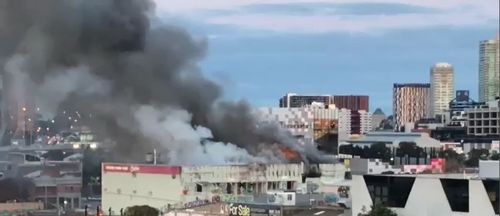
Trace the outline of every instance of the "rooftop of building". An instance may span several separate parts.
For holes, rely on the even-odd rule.
[[[384,115],[385,117],[385,113],[380,109],[382,108],[377,108],[373,113],[373,115]]]
[[[394,88],[411,87],[418,87],[422,88],[422,87],[426,88],[430,88],[430,83],[394,83]]]
[[[435,179],[463,179],[472,180],[483,179],[479,177],[479,173],[440,173],[438,174],[362,174],[365,176],[377,176],[398,177],[414,177],[418,178]]]
[[[412,142],[416,143],[420,147],[429,147],[440,148],[441,146],[440,141],[432,138],[426,133],[412,133],[390,132],[372,132],[359,136],[354,136],[345,141],[349,144],[367,144],[382,143],[391,144],[395,147],[399,146],[399,143],[404,142]]]
[[[313,97],[332,97],[332,95],[324,94],[304,94],[292,93],[288,93],[284,96],[298,96]]]
[[[435,67],[439,67],[450,68],[453,66],[449,63],[443,62],[438,62],[440,63],[437,63],[433,66]]]

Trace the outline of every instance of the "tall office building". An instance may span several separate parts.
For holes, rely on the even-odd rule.
[[[304,107],[310,105],[314,102],[317,102],[322,103],[326,105],[333,104],[333,97],[329,95],[300,95],[293,93],[288,93],[288,94],[282,97],[279,101],[279,107],[286,108],[295,108]]]
[[[369,96],[353,95],[336,95],[334,96],[333,97],[333,102],[337,108],[342,109],[346,109],[358,111],[356,110],[362,110],[369,111]]]
[[[495,97],[500,96],[500,68],[499,61],[500,63],[499,42],[499,38],[497,34],[496,39],[490,40],[485,40],[480,42],[479,65],[479,98],[480,102],[484,102],[493,101]]]
[[[403,131],[405,124],[410,123],[414,123],[423,118],[428,117],[429,113],[429,104],[430,84],[414,83],[408,84],[394,84],[393,89],[393,112],[395,125],[394,128],[395,131]]]
[[[454,88],[454,77],[453,68],[451,64],[445,63],[438,63],[431,67],[430,72],[430,86],[431,90],[430,97],[430,117],[434,117],[441,114],[445,113],[449,107],[449,103],[453,100]]]

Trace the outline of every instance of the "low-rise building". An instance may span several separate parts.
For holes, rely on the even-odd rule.
[[[348,205],[348,195],[341,196],[339,191],[345,191],[341,194],[347,194],[346,189],[350,184],[346,182],[345,175],[346,169],[343,164],[323,164],[306,166],[302,164],[258,164],[211,166],[194,166],[176,167],[161,165],[127,164],[119,164],[103,163],[102,168],[102,203],[103,209],[110,209],[116,213],[129,206],[146,204],[159,209],[164,212],[173,208],[180,209],[197,207],[214,203],[260,203],[285,206],[294,205],[311,205],[311,198],[318,205]]]
[[[477,135],[481,136],[490,135],[500,135],[500,116],[499,112],[500,110],[498,105],[498,101],[493,101],[488,103],[488,106],[465,109],[466,114],[467,118],[467,133],[470,135]]]
[[[53,161],[48,161],[43,164],[40,170],[35,171],[24,176],[32,180],[35,186],[34,197],[35,200],[43,203],[46,209],[62,208],[67,209],[81,208],[82,173],[81,162]]]

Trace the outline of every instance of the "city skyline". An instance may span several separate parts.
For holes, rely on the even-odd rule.
[[[344,1],[324,1],[320,4],[303,1],[292,3],[286,0],[274,0],[263,4],[259,1],[245,0],[234,1],[230,4],[222,1],[192,4],[174,0],[158,2],[157,7],[162,21],[175,25],[187,27],[188,31],[208,41],[208,49],[207,54],[201,65],[201,70],[212,79],[223,84],[227,91],[225,97],[233,99],[246,99],[255,107],[276,106],[276,99],[289,92],[312,95],[335,94],[370,95],[370,108],[374,110],[379,107],[390,116],[392,109],[392,83],[428,82],[428,68],[437,62],[447,62],[455,66],[455,89],[470,89],[472,98],[479,100],[478,93],[479,42],[494,37],[498,31],[498,1],[432,1],[416,2],[399,0],[395,1],[356,1],[348,3]],[[297,21],[297,27],[271,29],[267,23],[260,21],[264,18],[275,25],[290,26],[282,20],[283,16]],[[467,8],[468,13],[462,14],[463,8]],[[235,19],[222,19],[229,16]]]
[[[180,216],[184,215],[225,216],[349,216],[498,215],[500,211],[500,98],[492,99],[500,93],[500,54],[498,38],[499,0],[223,0],[120,0],[50,1],[6,0],[0,6],[0,117],[0,215],[91,216]]]

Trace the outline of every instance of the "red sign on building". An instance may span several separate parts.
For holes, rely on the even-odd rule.
[[[178,175],[182,172],[180,167],[173,166],[151,165],[146,165],[124,164],[111,164],[105,163],[103,164],[102,165],[102,169],[104,173],[108,172],[131,173],[153,174],[174,175]]]

